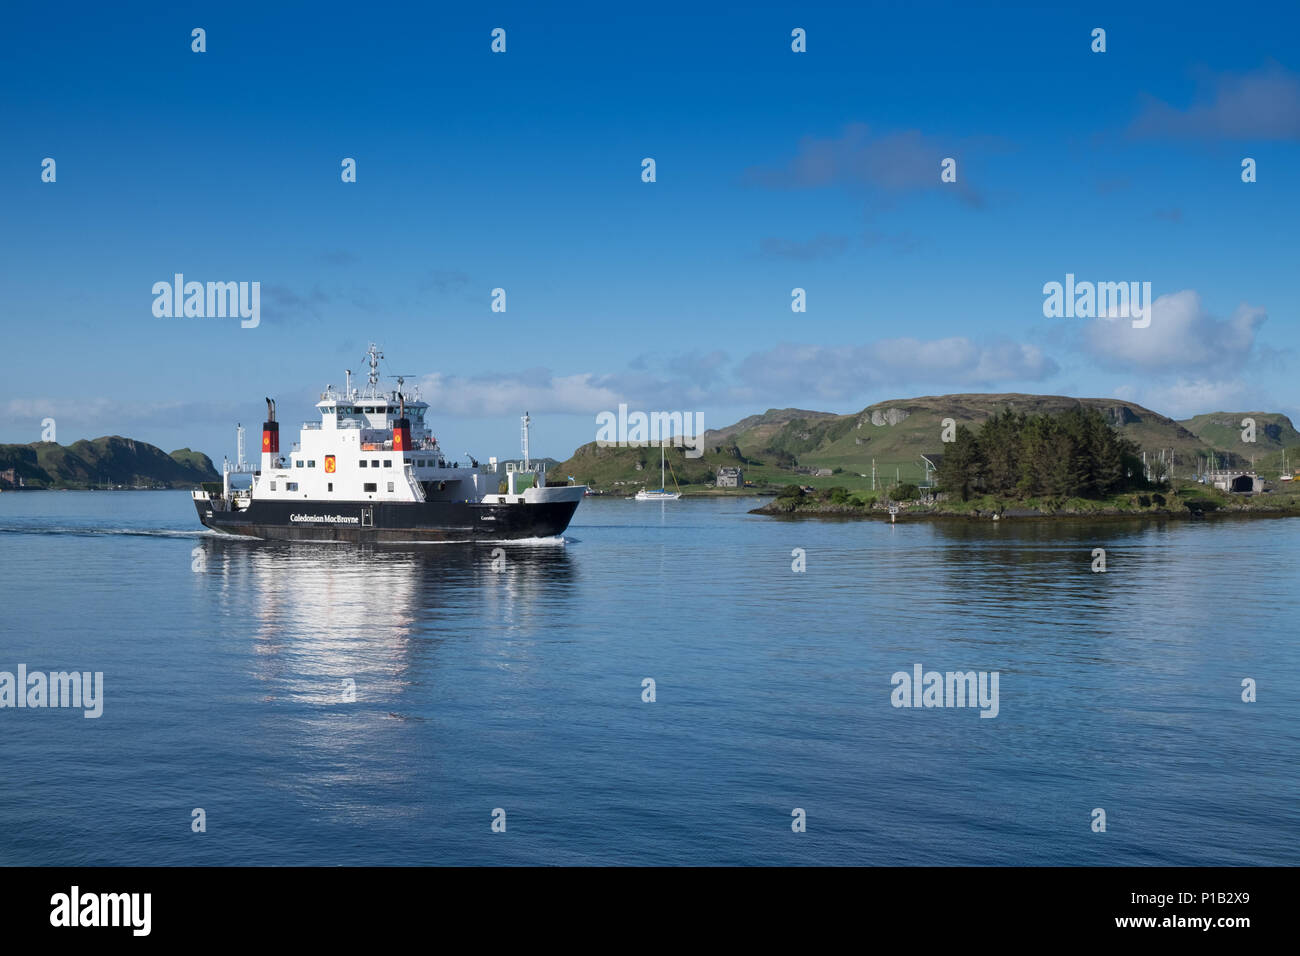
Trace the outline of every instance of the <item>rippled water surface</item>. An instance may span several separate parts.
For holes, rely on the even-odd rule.
[[[1300,654],[1296,646],[1300,520],[919,523],[780,521],[746,514],[757,501],[584,501],[563,543],[387,548],[242,542],[202,532],[183,492],[0,494],[0,671],[103,671],[104,715],[86,720],[78,710],[0,709],[0,862],[48,864],[630,863],[1061,864],[1295,864],[1300,862]],[[923,669],[999,672],[999,714],[983,720],[975,708],[893,708],[891,675]],[[1093,548],[1106,548],[1108,572],[1091,573]],[[792,809],[807,811],[807,833],[791,832]],[[1091,832],[1093,808],[1107,811],[1106,833]],[[1242,702],[1242,679],[1257,681],[1258,701]],[[193,808],[206,811],[207,832],[191,832]],[[506,810],[506,833],[491,832],[493,809]],[[655,680],[656,701],[642,702],[642,679]],[[792,572],[793,550],[804,549],[806,572]]]

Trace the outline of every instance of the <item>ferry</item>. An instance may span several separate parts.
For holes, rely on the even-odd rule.
[[[428,407],[416,390],[409,400],[398,377],[396,390],[380,390],[379,362],[383,354],[372,343],[367,353],[369,372],[366,388],[352,388],[350,369],[343,391],[327,385],[316,405],[322,420],[302,424],[299,441],[282,453],[274,400],[266,398],[268,414],[262,428],[260,467],[245,465],[241,440],[238,464],[225,463],[220,487],[214,482],[191,494],[201,523],[218,532],[257,539],[399,543],[434,541],[496,541],[555,537],[565,532],[587,487],[565,483],[548,484],[544,464],[531,462],[528,451],[529,415],[523,415],[523,461],[507,463],[502,474],[494,457],[485,464],[467,455],[465,461],[448,460],[426,420]]]

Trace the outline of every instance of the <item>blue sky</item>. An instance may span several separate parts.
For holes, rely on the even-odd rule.
[[[372,339],[385,349],[388,371],[421,380],[443,445],[483,457],[517,452],[519,413],[533,413],[535,450],[560,457],[595,437],[595,414],[627,401],[633,409],[699,411],[710,428],[774,406],[850,412],[882,399],[961,391],[1019,391],[1127,398],[1177,418],[1203,411],[1280,410],[1300,419],[1294,374],[1300,341],[1295,284],[1300,176],[1300,13],[1294,3],[1230,11],[1202,4],[967,7],[763,4],[713,11],[697,6],[220,4],[6,8],[0,15],[0,234],[6,388],[0,395],[0,442],[37,441],[42,417],[55,417],[60,442],[114,433],[220,456],[233,451],[233,422],[260,422],[263,395],[278,397],[283,421],[304,420],[324,383],[339,384]],[[1150,281],[1158,304],[1144,337],[1103,319],[1044,318],[1042,285],[1070,274],[1094,281]],[[154,317],[152,284],[180,272],[189,280],[261,282],[261,325],[244,330],[235,319]],[[958,183],[940,183],[940,160],[957,159]],[[791,312],[791,288],[807,289],[808,312]],[[342,158],[357,159],[357,183],[340,182]],[[191,52],[191,28],[207,30],[207,53]],[[1242,157],[1257,160],[1258,182],[1241,182]],[[507,53],[490,52],[492,28],[506,29]],[[807,53],[790,51],[792,28],[807,30]],[[43,158],[57,160],[57,182],[41,182]],[[642,158],[656,160],[657,182],[641,182]],[[507,312],[489,310],[495,287],[507,290]],[[1093,27],[1106,29],[1106,53],[1091,52]]]

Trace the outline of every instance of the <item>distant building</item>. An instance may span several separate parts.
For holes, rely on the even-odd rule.
[[[17,476],[14,467],[0,471],[0,483],[4,484],[10,487],[23,487],[23,479],[19,476]]]
[[[1232,493],[1254,494],[1263,492],[1265,488],[1265,480],[1253,472],[1226,470],[1208,472],[1206,476],[1210,484],[1217,489]]]
[[[737,467],[720,467],[717,474],[716,486],[720,488],[738,488],[744,486],[743,472],[741,468]]]

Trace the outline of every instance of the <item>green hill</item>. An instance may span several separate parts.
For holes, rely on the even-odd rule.
[[[88,488],[109,485],[157,487],[196,487],[200,482],[221,480],[208,456],[187,448],[177,450],[169,455],[155,446],[119,436],[106,436],[92,440],[80,440],[68,446],[47,442],[0,445],[0,471],[13,469],[15,478],[21,477],[27,488]],[[5,482],[5,487],[12,487],[14,483]]]
[[[572,475],[579,483],[604,491],[633,493],[643,487],[658,488],[660,483],[660,455],[658,446],[600,447],[594,442],[579,447],[571,458],[549,470],[553,477]],[[748,464],[735,447],[721,446],[706,450],[702,457],[695,459],[685,457],[686,449],[669,445],[664,456],[672,472],[665,481],[671,491],[675,479],[682,486],[694,485],[702,487],[713,481],[719,467]]]
[[[976,426],[1006,408],[1029,414],[1058,414],[1078,405],[1097,409],[1112,427],[1146,451],[1152,461],[1173,455],[1177,477],[1192,476],[1205,456],[1215,454],[1221,464],[1242,465],[1275,452],[1280,464],[1280,448],[1300,443],[1300,437],[1286,416],[1274,413],[1214,413],[1179,422],[1132,402],[1110,399],[1004,393],[927,396],[876,403],[851,416],[791,409],[773,410],[706,433],[702,459],[685,459],[683,449],[669,447],[668,459],[680,484],[706,486],[722,465],[745,467],[745,479],[762,488],[796,483],[822,487],[870,488],[873,458],[879,488],[887,488],[897,481],[920,482],[927,477],[921,454],[943,454],[943,420],[951,417],[956,425]],[[643,485],[658,487],[657,448],[598,448],[591,442],[555,470],[603,490],[632,492]],[[1253,417],[1258,425],[1255,445],[1241,442],[1241,418]],[[831,476],[811,477],[808,470],[832,470]]]
[[[1178,422],[1203,441],[1217,448],[1234,451],[1249,460],[1252,456],[1258,461],[1269,454],[1300,445],[1300,434],[1285,415],[1255,411],[1237,413],[1215,412],[1197,416]],[[1255,442],[1253,447],[1242,441],[1243,420],[1248,418],[1255,421]]]
[[[830,419],[838,419],[843,416],[830,413],[789,408],[785,409],[771,409],[760,415],[753,415],[725,428],[705,431],[705,443],[710,446],[721,446],[734,443],[735,436],[742,434],[746,435],[749,442],[762,441],[776,432],[783,426],[793,421],[805,421],[810,423]]]

